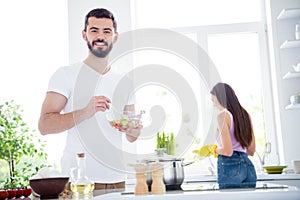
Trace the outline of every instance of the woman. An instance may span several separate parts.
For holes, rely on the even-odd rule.
[[[249,160],[248,155],[253,156],[255,152],[255,139],[251,120],[249,115],[245,109],[241,106],[233,89],[227,83],[217,83],[211,91],[212,99],[214,104],[220,112],[217,117],[218,125],[218,131],[219,133],[217,137],[218,148],[215,150],[218,155],[218,183],[220,189],[231,188],[255,188],[257,177],[253,163]]]

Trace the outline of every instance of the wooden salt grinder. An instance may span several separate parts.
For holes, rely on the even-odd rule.
[[[148,186],[146,182],[146,164],[142,163],[135,165],[136,177],[135,195],[147,195],[148,193]]]
[[[163,178],[163,167],[162,163],[157,162],[152,164],[151,163],[152,177],[152,181],[151,190],[152,194],[165,194],[166,190],[165,183],[164,185]]]

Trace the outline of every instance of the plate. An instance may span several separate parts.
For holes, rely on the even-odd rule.
[[[284,168],[288,167],[286,166],[263,166],[264,170],[269,174],[281,174]]]

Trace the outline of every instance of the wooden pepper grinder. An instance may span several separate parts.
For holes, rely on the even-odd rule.
[[[151,190],[152,194],[165,194],[166,190],[165,183],[164,185],[163,178],[163,167],[162,163],[157,162],[152,164],[151,163],[152,177],[152,181]]]
[[[136,177],[135,195],[147,195],[148,193],[148,186],[146,182],[146,164],[142,163],[135,165]]]

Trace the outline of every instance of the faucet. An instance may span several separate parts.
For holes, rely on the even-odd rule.
[[[213,175],[211,176],[215,175],[215,167],[210,157],[208,157],[210,162],[211,167],[210,165],[208,168],[208,169],[210,173],[210,175]]]
[[[214,176],[215,174],[215,173],[214,169],[210,166],[209,165],[208,169],[210,173],[210,175]]]
[[[265,164],[266,159],[271,152],[271,144],[272,143],[268,142],[266,143],[265,144],[265,149],[264,153],[262,157],[256,152],[257,155],[259,159],[261,166],[264,166]]]

